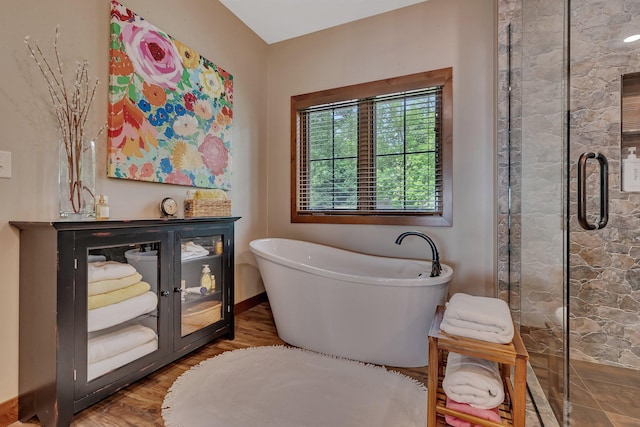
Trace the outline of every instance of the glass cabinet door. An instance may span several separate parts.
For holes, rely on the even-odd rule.
[[[89,248],[87,259],[87,381],[91,381],[157,350],[158,346],[158,302],[159,298],[158,287],[158,242],[144,242],[146,243],[120,245],[111,247]]]
[[[185,337],[216,323],[223,319],[223,253],[224,247],[222,235],[212,235],[188,237],[180,236],[180,255],[179,282],[180,286],[179,337]]]
[[[75,303],[76,331],[75,357],[76,397],[86,396],[127,375],[136,375],[162,352],[163,318],[163,294],[162,277],[168,273],[164,260],[170,258],[170,248],[166,236],[156,233],[126,231],[103,233],[99,235],[92,233],[77,239],[76,253],[75,298],[87,304]]]

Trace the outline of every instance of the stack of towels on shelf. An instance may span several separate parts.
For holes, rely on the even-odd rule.
[[[156,310],[158,301],[156,293],[150,291],[150,285],[142,280],[141,276],[132,265],[113,261],[94,261],[88,263],[88,301],[87,324],[88,332],[87,357],[87,379],[91,380],[156,350],[158,346],[158,338],[154,329],[144,325],[138,317]]]
[[[483,359],[450,352],[448,356],[444,380],[442,386],[447,398],[446,407],[484,419],[497,422],[501,421],[498,408],[505,398],[504,388],[497,363]],[[506,344],[512,341],[514,333],[512,318],[507,304],[500,299],[473,296],[461,293],[457,293],[452,296],[446,307],[440,329],[449,334],[495,343]],[[472,423],[450,415],[445,415],[445,419],[448,424],[455,427],[471,427]]]
[[[204,247],[193,242],[189,241],[181,245],[181,259],[182,261],[204,257],[209,255],[209,251]]]

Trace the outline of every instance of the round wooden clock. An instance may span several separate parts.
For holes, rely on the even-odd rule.
[[[163,217],[175,217],[178,209],[177,203],[174,199],[170,197],[166,197],[161,201],[160,206],[160,210]]]

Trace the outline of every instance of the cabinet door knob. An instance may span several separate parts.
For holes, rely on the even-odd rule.
[[[167,296],[171,293],[168,291],[161,291],[160,295],[163,296]]]

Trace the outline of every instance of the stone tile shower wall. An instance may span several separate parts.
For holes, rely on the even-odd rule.
[[[572,214],[570,234],[571,239],[570,254],[571,275],[570,292],[570,338],[572,358],[640,369],[640,193],[620,192],[621,123],[620,92],[622,74],[640,71],[640,47],[622,43],[621,38],[626,32],[640,29],[640,3],[636,0],[602,0],[598,1],[573,1],[571,9],[571,48],[570,137],[572,190],[575,190],[575,165],[581,152],[602,152],[609,160],[610,215],[609,224],[603,230],[586,231],[579,227],[576,218]],[[599,184],[593,175],[587,181],[587,190],[590,195],[599,194]],[[598,212],[597,197],[592,197],[588,208],[590,212]],[[571,212],[576,213],[575,191],[571,191]]]
[[[622,28],[640,28],[640,3],[636,0],[594,0],[589,2],[572,1],[571,18],[570,169],[570,306],[571,358],[640,369],[640,212],[640,193],[620,192],[620,74],[640,71],[640,48],[612,51],[612,46],[618,46]],[[530,351],[542,353],[562,350],[554,334],[555,312],[562,303],[562,210],[564,186],[562,164],[562,118],[557,116],[562,88],[558,74],[562,58],[561,46],[563,35],[549,32],[550,28],[562,29],[563,9],[549,10],[564,3],[545,0],[498,0],[498,295],[510,303],[515,319],[521,323],[524,338]],[[609,158],[610,206],[610,222],[604,230],[587,232],[579,228],[576,217],[576,165],[579,154],[585,151],[601,152]],[[508,132],[508,57],[507,26],[512,23],[511,60],[512,97],[511,108],[511,139]],[[599,194],[595,171],[588,181],[588,194]],[[589,211],[596,212],[598,199],[592,196]],[[511,181],[511,204],[509,208],[509,173]]]

